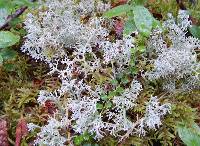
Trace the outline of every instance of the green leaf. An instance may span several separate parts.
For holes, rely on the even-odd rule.
[[[83,144],[83,146],[92,146],[92,144],[88,143],[87,144]]]
[[[6,21],[6,19],[10,13],[8,11],[6,8],[0,8],[0,26],[2,26]]]
[[[16,11],[17,8],[18,8],[20,7],[15,7],[17,6],[13,3],[13,0],[0,0],[0,8],[4,8],[7,9],[8,12],[11,13],[15,11]]]
[[[101,98],[103,100],[107,100],[108,98],[108,96],[106,95],[102,95]]]
[[[121,81],[123,84],[127,84],[129,81],[128,77],[126,76],[124,76],[121,80]]]
[[[197,126],[194,122],[193,128],[189,128],[184,125],[179,125],[178,124],[177,129],[179,136],[184,143],[188,146],[200,146],[200,137],[199,133],[200,131],[198,125]]]
[[[137,74],[138,72],[138,68],[134,66],[133,67],[132,66],[130,70],[131,74]]]
[[[3,49],[0,51],[0,55],[4,58],[2,59],[7,60],[14,59],[16,57],[17,53],[17,52],[11,49],[5,48],[7,49]]]
[[[119,73],[117,76],[117,80],[121,80],[123,77],[123,73]]]
[[[84,140],[87,141],[90,139],[90,134],[87,132],[86,131],[83,135]]]
[[[13,6],[11,0],[1,0],[0,3],[0,8],[8,8]]]
[[[97,103],[96,106],[97,109],[103,109],[103,105],[99,103]]]
[[[161,21],[159,21],[154,18],[153,17],[153,22],[152,27],[154,28],[158,28],[156,27],[162,28],[162,26],[160,22]]]
[[[111,84],[115,86],[119,83],[118,82],[116,79],[112,79],[114,80],[111,80]]]
[[[138,5],[143,5],[148,1],[146,0],[134,0],[135,4]]]
[[[84,139],[84,138],[81,134],[80,136],[76,136],[74,139],[75,146],[76,145],[81,145],[83,143]]]
[[[195,122],[192,126],[193,130],[195,130],[195,131],[200,137],[200,128]]]
[[[15,35],[12,33],[8,31],[1,31],[0,34],[0,48],[5,48],[13,45],[17,43],[18,41],[19,43],[20,37],[21,36]]]
[[[19,18],[17,18],[13,19],[10,23],[11,27],[14,27],[18,24],[22,23],[23,20]]]
[[[134,20],[135,19],[128,19],[125,23],[124,27],[124,31],[122,32],[126,35],[129,35],[135,31],[137,30]]]
[[[116,88],[116,93],[120,94],[124,92],[124,88],[123,88],[119,86],[119,87]]]
[[[150,35],[153,23],[153,17],[149,11],[143,6],[136,6],[133,8],[134,20],[135,24],[140,33],[146,37],[148,37]]]
[[[189,29],[191,34],[195,37],[199,39],[200,39],[200,26],[193,25],[190,29]]]
[[[144,46],[139,46],[136,48],[140,51],[138,52],[144,53],[146,51],[146,47]]]
[[[121,5],[113,8],[104,13],[103,16],[104,17],[110,18],[122,15],[126,13],[131,10],[131,6],[127,4],[123,5]]]
[[[109,100],[105,105],[105,106],[107,109],[112,107],[112,104]]]
[[[31,7],[34,6],[34,3],[29,1],[30,0],[13,0],[12,3],[19,6],[27,6]]]
[[[110,91],[108,97],[109,98],[116,96],[116,91]]]
[[[0,54],[0,67],[3,63],[3,58]]]

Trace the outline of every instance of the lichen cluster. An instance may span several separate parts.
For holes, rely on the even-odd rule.
[[[36,61],[41,61],[47,64],[50,70],[48,74],[59,78],[61,84],[58,88],[51,91],[44,89],[40,90],[37,100],[40,106],[46,105],[44,104],[49,101],[54,102],[56,110],[53,115],[49,115],[46,124],[42,126],[29,123],[28,126],[30,131],[38,131],[35,144],[41,145],[45,144],[51,146],[64,145],[73,138],[73,134],[70,138],[66,133],[67,130],[79,134],[89,133],[99,140],[109,135],[116,136],[120,142],[131,135],[145,136],[151,130],[156,130],[161,127],[163,118],[167,115],[171,113],[171,103],[162,101],[162,97],[153,94],[145,99],[143,112],[135,112],[139,104],[141,93],[146,92],[144,81],[161,80],[167,84],[163,84],[163,89],[172,94],[176,89],[185,90],[199,88],[199,71],[200,67],[195,50],[200,46],[200,41],[192,37],[187,37],[187,29],[191,24],[188,16],[184,11],[180,11],[177,21],[171,16],[163,23],[162,27],[158,27],[152,31],[151,35],[148,39],[147,49],[149,54],[152,58],[149,64],[154,68],[148,71],[138,70],[142,74],[139,78],[139,73],[129,75],[127,83],[118,83],[118,78],[120,74],[126,74],[126,71],[131,68],[135,55],[132,54],[136,48],[136,40],[134,36],[125,36],[115,39],[112,33],[114,28],[115,21],[107,19],[102,17],[102,13],[110,8],[110,4],[99,1],[87,0],[81,0],[79,3],[72,0],[48,0],[43,4],[42,3],[37,14],[29,13],[24,24],[28,33],[25,37],[26,40],[20,50],[26,53],[32,57]],[[145,54],[140,55],[147,59]]]

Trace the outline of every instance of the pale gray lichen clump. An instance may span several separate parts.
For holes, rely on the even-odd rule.
[[[71,0],[65,0],[61,1],[58,0],[48,1],[39,8],[39,13],[36,15],[29,13],[25,22],[25,27],[29,34],[25,37],[26,40],[21,50],[28,53],[32,57],[37,60],[40,60],[49,62],[51,58],[59,58],[66,55],[65,50],[70,47],[70,48],[79,49],[76,51],[83,52],[87,52],[91,51],[92,45],[96,45],[97,42],[105,38],[108,34],[108,30],[102,27],[101,24],[102,20],[95,17],[91,17],[87,24],[83,24],[81,21],[81,16],[85,14],[90,13],[90,15],[94,15],[94,1],[90,0],[82,1],[78,4]],[[46,11],[43,9],[47,9]]]
[[[42,105],[49,100],[53,102],[57,105],[57,110],[54,115],[49,117],[46,125],[40,127],[32,123],[28,124],[31,131],[38,127],[40,130],[35,141],[35,145],[41,145],[45,144],[51,146],[60,146],[65,145],[65,142],[69,140],[67,136],[61,132],[64,129],[72,128],[75,133],[81,134],[88,132],[95,135],[95,139],[100,139],[109,134],[119,138],[121,140],[133,134],[140,135],[145,135],[149,129],[155,129],[161,127],[163,116],[170,112],[171,107],[169,103],[161,104],[156,96],[151,98],[149,102],[146,106],[146,113],[142,116],[135,115],[136,122],[128,117],[127,111],[133,109],[137,105],[136,101],[143,89],[142,84],[133,77],[132,81],[122,94],[115,96],[110,99],[111,107],[102,112],[97,108],[97,104],[102,101],[101,95],[105,93],[104,86],[96,84],[92,86],[86,81],[89,75],[93,74],[94,72],[101,71],[112,66],[109,74],[109,78],[114,79],[119,72],[123,72],[130,62],[131,58],[131,48],[134,48],[134,39],[130,36],[125,36],[121,39],[111,42],[108,37],[113,21],[97,16],[97,13],[101,13],[109,8],[109,4],[105,4],[100,1],[95,2],[92,0],[81,0],[79,3],[72,0],[47,0],[39,9],[39,14],[28,14],[25,23],[25,27],[27,31],[26,40],[21,50],[29,55],[36,60],[43,61],[49,65],[50,70],[49,74],[56,74],[61,81],[61,85],[59,89],[52,91],[41,90],[37,99],[39,104]],[[159,67],[155,67],[157,73],[163,73]],[[82,22],[82,17],[89,16],[86,22]],[[82,78],[78,78],[74,73],[82,75]],[[160,50],[159,54],[163,55],[164,51]],[[172,72],[168,71],[167,75]],[[153,73],[149,73],[154,77]],[[97,55],[99,52],[101,55]],[[162,74],[157,76],[162,76]]]
[[[200,48],[200,41],[197,39],[187,35],[187,29],[191,26],[191,22],[189,19],[189,15],[187,15],[186,11],[180,11],[178,16],[177,21],[169,14],[169,19],[163,23],[163,29],[157,29],[153,31],[151,37],[149,41],[149,49],[153,51],[154,50],[156,51],[157,57],[154,61],[154,70],[150,72],[146,73],[146,75],[150,80],[155,79],[164,79],[165,84],[164,85],[164,89],[171,91],[175,91],[176,87],[175,82],[182,79],[187,81],[181,85],[180,84],[180,88],[186,90],[200,87],[200,76],[199,72],[200,68],[200,64],[197,59],[197,55],[195,49]],[[167,32],[162,31],[167,29]]]

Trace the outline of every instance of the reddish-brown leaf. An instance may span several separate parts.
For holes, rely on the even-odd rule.
[[[41,87],[44,83],[44,80],[34,79],[33,82],[33,86],[37,88],[37,87]]]
[[[115,7],[121,5],[126,4],[128,0],[119,0],[117,1],[113,3],[112,2],[112,7]]]
[[[18,122],[16,129],[16,137],[15,146],[20,146],[20,145],[22,138],[25,138],[23,137],[27,136],[28,132],[28,129],[26,120],[25,120],[22,116]]]
[[[56,111],[56,107],[54,103],[52,101],[48,100],[45,102],[45,104],[44,108],[46,109],[49,114],[54,114]]]
[[[121,20],[116,20],[114,25],[115,31],[118,37],[122,35],[124,27],[124,22]]]
[[[6,120],[2,119],[0,119],[0,146],[9,146],[8,139],[7,127],[7,123]]]

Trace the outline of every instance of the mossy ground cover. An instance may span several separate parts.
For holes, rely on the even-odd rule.
[[[9,34],[6,41],[0,39],[1,46],[0,51],[0,124],[0,130],[5,131],[2,137],[6,137],[0,143],[6,146],[11,145],[22,146],[33,145],[39,131],[28,132],[27,123],[34,123],[40,126],[44,126],[47,122],[49,116],[53,116],[54,112],[58,109],[57,105],[49,100],[42,106],[37,103],[38,96],[41,90],[46,90],[50,92],[59,89],[62,85],[61,79],[55,74],[49,75],[49,69],[48,65],[41,61],[36,61],[26,54],[21,52],[20,48],[25,41],[24,37],[27,33],[23,27],[23,23],[28,12],[37,13],[37,6],[36,2],[9,0],[9,3],[0,2],[0,15],[5,9],[10,16],[23,7],[28,7],[24,12],[11,20],[6,26],[1,28],[2,35],[5,36],[5,32]],[[78,134],[70,128],[60,132],[65,134],[68,137],[73,137],[71,140],[66,142],[66,145],[98,145],[107,146],[126,145],[146,146],[151,145],[166,146],[170,145],[179,146],[189,144],[179,135],[178,130],[179,125],[183,125],[188,128],[195,123],[200,126],[200,92],[199,88],[189,91],[183,91],[172,94],[163,90],[161,86],[163,80],[149,81],[144,80],[141,70],[150,70],[153,68],[147,59],[142,56],[144,49],[147,44],[149,34],[153,27],[153,23],[151,28],[144,26],[146,31],[141,28],[140,33],[145,35],[136,35],[136,40],[138,51],[133,53],[134,59],[132,66],[123,73],[118,75],[116,80],[110,80],[109,75],[111,65],[105,69],[105,73],[94,72],[92,82],[88,77],[88,83],[92,86],[96,84],[106,84],[105,90],[108,90],[108,94],[103,97],[107,98],[119,95],[124,92],[125,88],[129,85],[134,75],[143,84],[143,90],[138,97],[136,107],[132,110],[128,110],[127,115],[135,120],[135,115],[143,115],[145,112],[145,105],[148,99],[152,95],[163,97],[160,102],[165,103],[169,102],[171,105],[171,112],[165,116],[159,129],[155,130],[151,130],[144,136],[133,135],[119,142],[118,139],[112,136],[107,136],[98,141],[94,139],[94,135],[88,133]],[[178,15],[178,10],[183,9],[187,9],[190,13],[190,19],[194,28],[188,32],[188,36],[200,37],[199,1],[177,1],[151,0],[142,2],[136,0],[135,3],[141,3],[157,21],[162,22],[166,19],[169,12],[176,16]],[[112,103],[108,100],[102,99],[106,102],[101,102],[98,106],[99,110],[110,109]],[[127,2],[120,0],[115,0],[110,2],[114,8]],[[122,37],[116,33],[112,31],[109,37],[113,39]],[[118,11],[115,18],[121,21],[127,20],[127,16],[118,17]],[[0,19],[3,25],[9,17],[5,16],[5,20]],[[199,61],[199,48],[196,49],[198,61]],[[121,27],[118,22],[117,29],[120,32]],[[135,26],[142,27],[140,23]],[[135,29],[131,24],[130,29]],[[75,73],[74,76],[82,76]],[[83,18],[86,22],[88,18]],[[149,19],[152,17],[147,14]],[[195,135],[199,136],[198,131]],[[35,10],[31,10],[34,6]],[[6,126],[2,121],[6,122]],[[90,56],[85,56],[89,58]]]

